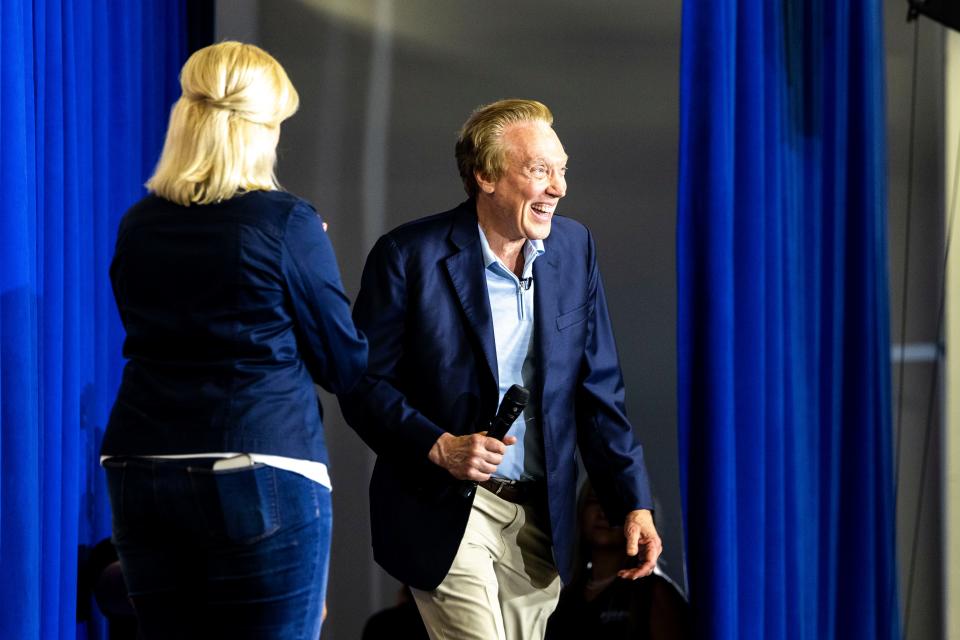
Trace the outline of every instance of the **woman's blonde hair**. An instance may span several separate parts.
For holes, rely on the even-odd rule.
[[[272,56],[254,45],[228,41],[200,49],[190,56],[180,74],[182,94],[172,109],[163,150],[154,173],[145,185],[150,192],[182,205],[215,203],[230,198],[241,192],[256,190],[275,190],[279,188],[275,175],[276,151],[280,123],[295,113],[299,105],[299,97],[283,68]]]
[[[479,190],[475,175],[478,171],[485,178],[495,181],[502,176],[506,166],[506,153],[502,141],[503,132],[509,125],[521,122],[543,122],[549,125],[553,125],[553,116],[548,107],[539,101],[524,99],[505,99],[477,108],[463,125],[456,144],[455,153],[459,172],[468,196],[475,197]]]

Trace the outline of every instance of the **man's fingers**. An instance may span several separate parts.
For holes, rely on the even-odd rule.
[[[470,467],[482,473],[491,474],[496,471],[498,465],[493,464],[486,460],[482,459],[477,459]]]
[[[460,480],[468,480],[478,482],[482,482],[490,478],[491,474],[496,470],[496,466],[488,464],[482,461],[475,463],[468,463],[455,469],[451,469],[450,472],[454,477]]]
[[[484,473],[476,469],[470,469],[467,474],[465,479],[475,482],[483,482],[490,479],[491,475],[490,473]]]
[[[497,441],[496,439],[490,438],[496,442],[500,442],[504,445],[508,446],[515,444],[518,440],[516,436],[510,435],[506,435],[502,441]],[[487,431],[483,431],[476,434],[486,436]]]
[[[506,445],[502,442],[494,438],[486,437],[486,431],[466,436],[469,439],[470,445],[476,452],[487,451],[497,453],[502,455],[506,450]]]
[[[481,463],[485,463],[493,465],[498,465],[502,462],[503,454],[483,448],[472,450],[471,454],[468,461],[471,465],[479,467]]]
[[[657,559],[660,556],[659,545],[653,542],[646,545],[646,551],[643,557],[643,563],[636,567],[620,570],[617,575],[622,578],[634,580],[651,574],[656,567]]]
[[[634,580],[651,574],[656,566],[657,560],[662,550],[662,543],[651,523],[648,527],[628,516],[624,529],[627,556],[637,556],[642,552],[642,556],[638,558],[638,567],[625,569],[618,572],[618,577]]]
[[[660,546],[655,542],[651,542],[646,545],[646,551],[643,564],[639,565],[639,570],[645,575],[647,575],[653,571],[656,565],[660,552]]]
[[[644,567],[640,567],[628,569],[620,570],[617,575],[621,578],[626,579],[635,580],[644,577],[652,573],[653,567],[646,568],[646,564]]]
[[[506,452],[506,444],[494,438],[485,437],[484,440],[483,445],[486,450],[492,452],[502,455]]]
[[[638,558],[638,564],[637,568],[623,569],[618,575],[625,578],[634,579],[648,575],[654,570],[658,558],[662,550],[662,543],[656,531],[650,512],[646,510],[638,510],[628,513],[625,519],[624,532],[626,540],[626,554],[632,557],[637,556],[643,549],[643,556]]]
[[[493,452],[485,452],[478,457],[487,463],[495,465],[499,465],[502,461],[503,455]]]

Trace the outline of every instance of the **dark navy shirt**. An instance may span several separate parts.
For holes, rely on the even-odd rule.
[[[333,251],[318,214],[308,203],[288,193],[255,191],[218,204],[184,207],[151,195],[133,206],[121,220],[111,272],[114,294],[127,335],[123,354],[128,360],[102,445],[102,455],[164,455],[219,451],[269,454],[328,463],[321,422],[322,412],[313,383],[335,393],[348,391],[366,369],[367,341],[354,327]]]

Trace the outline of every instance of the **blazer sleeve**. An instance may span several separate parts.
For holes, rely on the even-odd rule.
[[[360,378],[367,364],[368,347],[366,338],[356,328],[351,318],[349,301],[344,292],[332,245],[315,210],[305,203],[298,203],[291,212],[284,235],[282,255],[282,271],[290,294],[300,355],[316,384],[333,393],[342,393],[353,387]]]
[[[416,375],[404,369],[405,336],[407,329],[407,277],[404,260],[399,247],[390,236],[383,236],[374,247],[366,262],[354,311],[354,321],[370,340],[370,354],[367,372],[352,392],[339,398],[343,413],[348,423],[379,456],[417,463],[429,463],[427,456],[432,446],[444,431],[412,406],[398,385],[403,375]]]
[[[597,262],[594,242],[591,234],[588,239],[588,304],[587,333],[584,354],[578,379],[575,404],[579,448],[588,475],[607,516],[614,522],[623,519],[628,511],[639,509],[653,509],[653,503],[642,448],[626,415],[624,396],[624,385],[602,280]]]

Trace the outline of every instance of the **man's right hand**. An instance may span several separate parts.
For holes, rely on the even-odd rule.
[[[486,437],[485,432],[462,436],[454,436],[448,432],[441,435],[432,447],[428,455],[430,461],[444,468],[457,479],[478,482],[486,481],[497,468],[506,452],[506,447],[513,444],[517,441],[515,436],[506,436],[502,442],[494,438]]]

